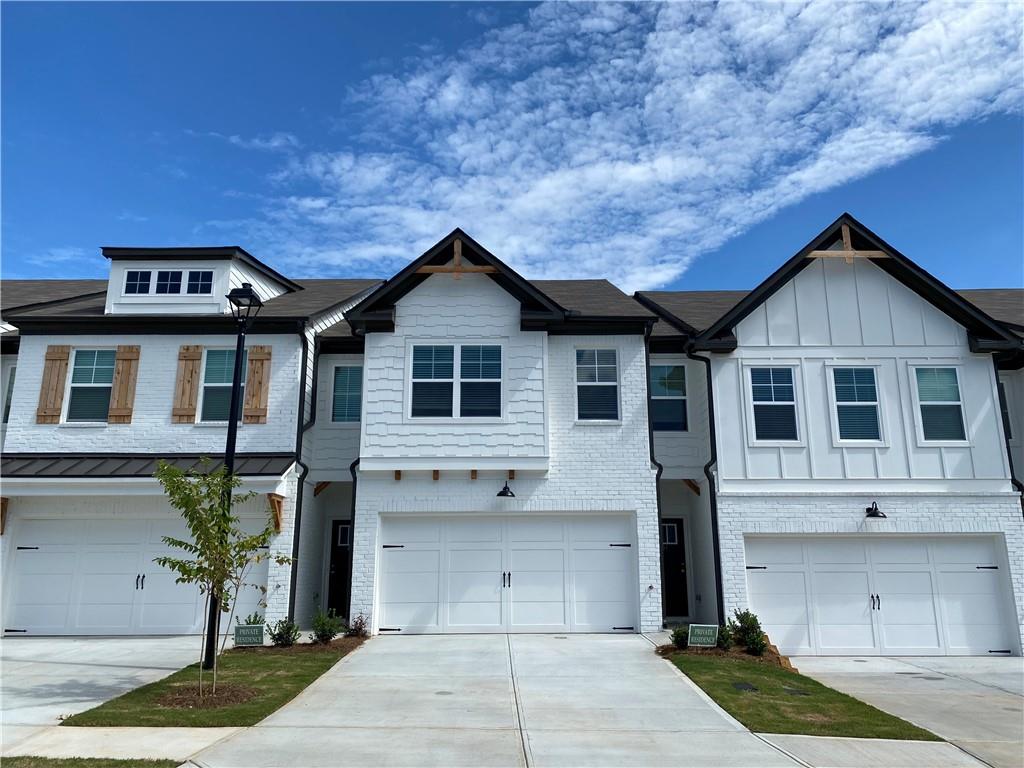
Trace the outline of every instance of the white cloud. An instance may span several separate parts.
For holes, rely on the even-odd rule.
[[[228,135],[214,131],[201,132],[186,128],[185,134],[194,137],[206,137],[218,139],[243,149],[262,151],[288,151],[295,150],[301,147],[301,143],[295,135],[287,132],[276,132],[262,136],[244,137],[236,134]]]
[[[934,2],[920,3],[762,3],[598,5],[559,3],[534,7],[518,23],[492,27],[451,56],[424,55],[388,74],[372,76],[347,96],[346,116],[362,130],[345,145],[304,152],[290,133],[250,140],[221,136],[239,147],[293,151],[274,178],[279,190],[260,220],[218,223],[243,234],[256,249],[306,271],[387,274],[459,225],[502,258],[531,277],[607,276],[628,290],[658,286],[678,278],[692,259],[809,195],[846,183],[933,147],[952,126],[1022,108],[1022,8],[1019,4]]]

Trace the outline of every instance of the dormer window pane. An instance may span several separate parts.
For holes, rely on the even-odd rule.
[[[156,294],[179,294],[181,289],[182,271],[158,271],[157,275],[156,290]]]
[[[212,293],[213,275],[213,270],[204,270],[198,271],[194,270],[189,272],[187,290],[187,294],[205,294],[207,295]]]
[[[151,271],[129,270],[126,272],[125,295],[143,294],[148,294],[150,289]]]

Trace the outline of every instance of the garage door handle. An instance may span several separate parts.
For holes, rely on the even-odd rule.
[[[135,589],[138,590],[139,588],[140,575],[138,573],[136,576],[136,580]]]
[[[145,582],[146,574],[142,574],[141,587],[143,591],[145,587]]]
[[[511,572],[510,570],[507,574],[507,581],[508,587],[511,587]]]
[[[881,604],[881,599],[880,595],[876,595],[876,609],[880,610]]]

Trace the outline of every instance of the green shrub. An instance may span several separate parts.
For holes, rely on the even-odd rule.
[[[250,626],[264,624],[264,617],[255,612],[241,619],[237,615],[235,618],[236,624]]]
[[[719,627],[716,645],[719,649],[727,651],[731,649],[734,643],[732,631],[728,625],[724,625]]]
[[[312,627],[313,641],[317,643],[328,644],[339,634],[346,628],[343,620],[335,614],[333,608],[326,612],[322,610],[317,610],[312,619]]]
[[[756,615],[748,610],[740,611],[738,609],[734,611],[734,619],[729,619],[728,626],[736,643],[744,647],[749,654],[759,656],[763,654],[767,647],[767,639]]]
[[[689,625],[680,625],[675,627],[674,627],[671,633],[671,643],[677,648],[681,650],[688,648],[688,637]]]
[[[365,637],[368,635],[367,620],[363,614],[358,614],[346,628],[345,633],[345,637]]]
[[[273,625],[268,627],[268,631],[269,637],[274,646],[281,647],[288,647],[293,646],[298,639],[301,633],[297,625],[293,621],[286,619],[281,619]]]

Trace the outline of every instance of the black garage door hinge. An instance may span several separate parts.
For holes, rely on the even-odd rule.
[[[392,548],[404,548],[404,545],[385,544],[381,547],[385,549]]]
[[[13,629],[5,628],[3,631],[6,633],[27,633],[27,630],[21,629]]]
[[[611,547],[631,547],[631,544],[627,543],[613,543],[608,545]]]
[[[16,549],[19,550],[37,550],[40,548],[37,546],[17,546]]]
[[[383,627],[379,628],[380,633],[381,632],[398,632],[403,631],[399,628],[388,628]]]
[[[983,570],[981,569],[988,570],[998,570],[998,566],[989,565],[987,566],[976,566],[976,569]]]
[[[767,566],[748,566],[750,565],[746,566],[746,570],[767,570]]]
[[[622,630],[635,631],[635,627],[633,626],[623,627],[625,626],[618,626],[611,628],[614,630]]]
[[[1002,649],[998,650],[990,650],[986,651],[989,653],[1004,654],[1010,654],[1013,652],[1009,649]]]

